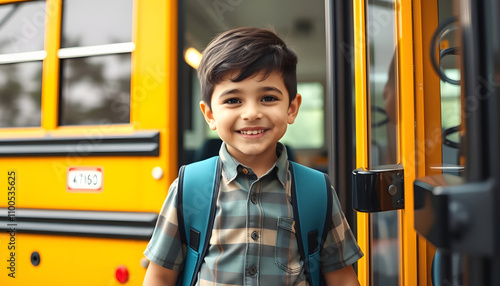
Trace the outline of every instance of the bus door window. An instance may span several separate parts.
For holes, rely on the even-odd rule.
[[[431,166],[432,169],[442,169],[444,173],[460,175],[463,169],[460,165],[459,152],[460,138],[458,132],[461,122],[461,112],[460,85],[453,83],[453,81],[459,82],[460,79],[459,58],[457,53],[445,54],[441,52],[450,49],[458,48],[458,37],[457,23],[446,26],[439,36],[437,45],[441,55],[438,60],[439,66],[442,71],[447,78],[440,80],[441,110],[442,148],[442,166]],[[453,17],[453,7],[449,1],[438,1],[438,19],[440,23]]]
[[[437,56],[439,53],[438,66],[445,77],[440,78],[441,128],[440,130],[441,134],[442,160],[441,164],[429,167],[437,173],[450,174],[458,176],[463,176],[464,167],[461,161],[459,151],[461,142],[459,132],[462,127],[461,104],[460,70],[458,53],[445,53],[452,49],[458,49],[459,42],[457,22],[445,26],[443,30],[439,33],[437,40],[437,49],[439,52],[430,56]],[[433,260],[433,273],[432,278],[434,283],[451,283],[459,285],[463,284],[462,277],[463,257],[458,253],[452,253],[443,249],[437,248]],[[438,19],[439,23],[450,20],[454,11],[452,3],[448,1],[438,1]]]
[[[397,131],[398,117],[397,101],[398,95],[398,60],[396,36],[397,28],[395,1],[382,1],[367,0],[367,25],[366,23],[368,49],[367,53],[368,87],[368,142],[368,168],[398,163]],[[398,235],[398,210],[375,212],[370,214],[370,270],[370,284],[375,286],[382,285],[386,286],[399,285],[400,275],[400,252],[401,244]]]

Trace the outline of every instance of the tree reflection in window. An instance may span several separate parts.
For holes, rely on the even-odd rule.
[[[130,123],[130,90],[131,58],[131,54],[115,54],[113,55],[86,57],[67,59],[61,60],[61,71],[62,76],[61,85],[61,108],[60,125],[92,125],[109,124]]]
[[[42,61],[36,61],[30,62],[10,64],[4,64],[0,65],[0,128],[11,127],[37,127],[41,126],[41,98],[42,76]]]
[[[27,1],[29,2],[10,3],[0,5],[0,53],[2,60],[0,67],[0,128],[19,127],[41,127],[42,58],[39,52],[43,52],[45,21],[45,1]],[[36,52],[32,55],[25,56],[21,59],[16,58],[17,53]]]

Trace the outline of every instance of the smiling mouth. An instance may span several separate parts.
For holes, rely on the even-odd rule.
[[[260,134],[266,131],[264,130],[252,130],[244,131],[246,130],[243,130],[239,131],[241,134],[250,135],[255,135]]]

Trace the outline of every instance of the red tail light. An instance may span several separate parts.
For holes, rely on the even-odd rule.
[[[118,281],[122,284],[123,284],[127,282],[129,278],[129,274],[128,270],[124,265],[120,265],[116,270],[115,272],[115,276]]]

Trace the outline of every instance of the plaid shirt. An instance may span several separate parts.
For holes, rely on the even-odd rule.
[[[219,151],[223,166],[215,219],[208,253],[205,258],[198,276],[197,285],[308,285],[296,240],[291,201],[291,177],[287,167],[289,163],[283,145],[278,144],[279,158],[273,167],[259,179],[251,169],[240,164],[230,156],[224,144]],[[144,254],[151,261],[169,269],[178,271],[182,270],[187,245],[180,240],[176,207],[177,179],[171,186],[166,200],[161,211],[155,230]],[[332,228],[328,232],[321,255],[321,269],[323,273],[340,269],[355,262],[363,256],[343,214],[337,197],[334,191],[332,211]]]

